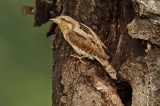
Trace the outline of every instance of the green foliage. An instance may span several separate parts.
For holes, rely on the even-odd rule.
[[[0,105],[3,106],[51,106],[51,67],[52,59],[50,45],[50,38],[46,38],[45,35],[49,29],[49,25],[43,25],[42,27],[38,28],[33,27],[33,22],[34,16],[22,16],[21,9],[24,5],[29,5],[33,6],[35,1],[33,0],[25,0],[27,1],[19,0],[0,0]]]

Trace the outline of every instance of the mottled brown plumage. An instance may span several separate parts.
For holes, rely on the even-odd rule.
[[[68,35],[70,42],[82,50],[88,53],[88,54],[92,54],[91,55],[99,57],[108,60],[106,59],[110,59],[109,58],[105,53],[103,49],[104,48],[102,48],[98,45],[96,45],[96,42],[94,42],[93,38],[87,39],[85,37],[81,36],[78,34],[74,32],[69,33]]]
[[[52,19],[51,20],[58,24],[63,34],[65,39],[73,48],[80,56],[83,56],[93,60],[94,59],[98,60],[103,66],[105,69],[113,79],[117,79],[116,72],[116,71],[111,65],[108,61],[109,57],[105,52],[103,48],[106,48],[102,41],[99,38],[89,27],[83,24],[78,22],[72,18],[68,16],[59,16],[59,17]]]

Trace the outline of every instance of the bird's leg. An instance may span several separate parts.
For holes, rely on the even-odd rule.
[[[88,58],[85,56],[73,55],[69,55],[71,56],[79,59],[81,63],[85,64],[86,65],[88,64],[81,59]]]

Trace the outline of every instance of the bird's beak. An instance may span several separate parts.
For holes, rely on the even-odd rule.
[[[60,20],[57,18],[51,18],[53,19],[49,19],[49,20],[58,24],[59,22],[60,24]]]

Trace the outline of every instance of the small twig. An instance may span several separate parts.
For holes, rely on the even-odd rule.
[[[25,15],[32,15],[36,13],[36,7],[34,6],[23,6],[22,10],[22,14]]]

